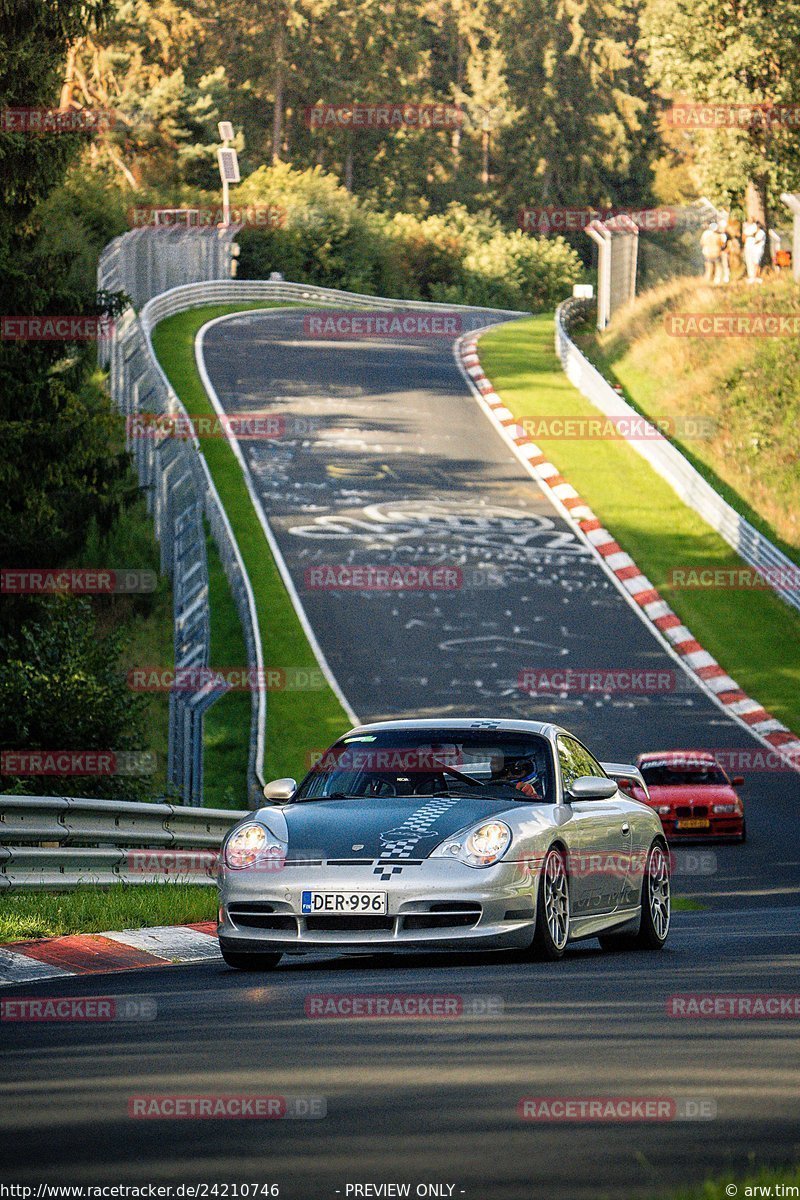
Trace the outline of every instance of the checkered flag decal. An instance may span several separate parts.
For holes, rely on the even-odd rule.
[[[378,859],[373,873],[380,876],[383,882],[402,872],[402,867],[389,865],[394,861],[411,859],[418,844],[425,836],[438,836],[430,829],[440,815],[458,803],[458,798],[442,798],[430,800],[397,827],[380,835],[385,847]]]

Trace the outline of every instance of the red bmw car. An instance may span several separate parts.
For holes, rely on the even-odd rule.
[[[743,786],[744,780],[740,775],[729,778],[712,753],[705,751],[680,750],[639,754],[636,761],[646,785],[646,791],[634,785],[629,794],[653,807],[661,819],[668,840],[711,839],[746,841],[746,824],[742,801],[735,789]]]

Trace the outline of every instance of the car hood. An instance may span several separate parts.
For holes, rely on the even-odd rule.
[[[688,785],[648,785],[651,799],[651,803],[680,805],[690,803],[732,803],[738,799],[736,792],[728,785]]]
[[[313,859],[375,859],[382,857],[426,858],[437,845],[459,831],[484,819],[501,816],[510,807],[508,800],[492,798],[420,797],[405,799],[384,797],[376,798],[304,801],[260,810],[257,816],[279,837],[284,823],[288,842],[287,860],[301,856]]]

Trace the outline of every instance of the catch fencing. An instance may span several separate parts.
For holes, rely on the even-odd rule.
[[[77,798],[15,796],[1,795],[0,800],[0,892],[14,890],[69,890],[79,885],[110,886],[117,883],[190,882],[205,885],[215,884],[216,853],[229,829],[248,813],[213,809],[177,806],[167,803],[138,803]]]
[[[647,437],[629,439],[629,445],[650,464],[684,502],[704,519],[740,556],[747,564],[754,568],[787,603],[800,611],[800,586],[798,569],[790,559],[725,501],[667,438],[651,425]],[[621,418],[626,425],[642,423],[641,416],[604,378],[575,345],[569,336],[571,327],[587,316],[590,308],[586,301],[571,299],[561,304],[556,312],[555,327],[556,349],[566,375],[576,388],[602,413],[612,418]]]

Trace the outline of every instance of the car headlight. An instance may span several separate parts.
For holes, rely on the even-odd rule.
[[[502,858],[513,840],[510,828],[502,821],[489,821],[476,826],[461,835],[448,839],[433,851],[431,857],[436,856],[456,857],[460,862],[473,867],[484,867],[494,864]]]
[[[226,866],[233,869],[243,869],[252,865],[260,858],[268,856],[284,856],[284,847],[274,842],[265,828],[260,824],[248,823],[234,832],[225,845],[224,858]]]
[[[671,810],[670,805],[660,805],[656,807],[656,812],[660,815],[666,815],[670,814]]]
[[[715,813],[733,814],[739,811],[739,806],[734,803],[726,803],[722,804],[714,804],[711,810]]]

